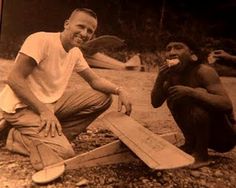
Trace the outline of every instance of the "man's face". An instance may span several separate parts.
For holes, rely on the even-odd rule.
[[[84,12],[80,11],[80,12],[75,13],[70,19],[66,21],[64,26],[66,33],[68,41],[72,47],[78,47],[83,43],[91,39],[97,27],[97,21],[95,18],[88,14]]]
[[[180,63],[175,66],[171,67],[172,70],[177,72],[183,70],[186,66],[191,60],[191,57],[192,53],[188,46],[185,44],[181,42],[171,42],[166,46],[165,53],[165,59],[179,59],[180,61]]]

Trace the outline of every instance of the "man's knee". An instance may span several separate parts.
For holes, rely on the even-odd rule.
[[[108,109],[111,105],[112,103],[112,96],[110,94],[106,94],[102,93],[101,101],[103,105],[104,103],[104,107],[105,105]]]
[[[193,106],[191,109],[191,113],[189,117],[192,119],[192,123],[204,122],[205,123],[210,123],[211,116],[208,110],[207,110],[202,107],[195,105],[197,106]]]
[[[64,159],[67,159],[75,156],[75,153],[72,147],[65,147],[67,148],[63,148],[58,151],[57,152],[60,157]]]
[[[188,113],[187,115],[186,112],[186,111],[183,113],[174,115],[174,118],[180,129],[181,129],[185,136],[189,137],[193,137],[191,136],[195,135],[196,131],[202,130],[207,130],[211,124],[211,118],[209,112],[203,108],[196,105],[197,106],[190,106],[192,107],[188,109]],[[186,115],[183,115],[185,113]]]
[[[97,109],[95,110],[100,110],[104,111],[110,107],[112,103],[112,96],[110,94],[100,93],[102,92],[97,92],[96,95],[97,96],[95,102],[94,100],[93,108]]]
[[[65,159],[73,157],[75,154],[74,150],[72,146],[63,134],[61,137],[60,135],[60,139],[53,140],[53,142],[49,143],[50,141],[48,142],[48,146],[56,152],[61,158]]]

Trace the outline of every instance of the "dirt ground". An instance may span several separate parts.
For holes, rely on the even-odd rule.
[[[5,143],[5,139],[0,139],[0,188],[32,188],[42,187],[49,188],[62,188],[66,187],[70,188],[81,187],[105,187],[109,188],[142,187],[159,187],[174,188],[191,187],[196,188],[205,187],[214,188],[235,187],[236,183],[236,148],[227,153],[221,154],[210,151],[211,158],[213,162],[210,166],[201,168],[197,170],[191,170],[187,168],[183,168],[171,170],[155,171],[151,171],[143,162],[134,163],[103,166],[66,171],[63,176],[59,178],[54,182],[47,185],[37,185],[32,182],[31,177],[35,171],[31,166],[28,158],[24,156],[8,152],[4,147]],[[121,85],[128,89],[133,101],[133,111],[131,115],[133,118],[149,129],[158,134],[174,131],[179,131],[174,122],[165,104],[161,108],[155,109],[151,107],[150,100],[150,92],[156,76],[155,72],[150,73],[146,72],[122,71],[95,69],[98,74],[117,84]],[[103,145],[117,139],[104,125],[101,115],[89,128],[89,130],[77,137],[73,144],[77,153],[82,153]],[[233,102],[234,107],[236,110],[236,77],[220,77]],[[3,86],[2,80],[4,80],[11,67],[12,62],[5,60],[0,60],[0,91]],[[71,78],[69,87],[88,87],[75,73]],[[114,95],[114,101],[112,107],[106,112],[117,110],[117,99]],[[86,181],[85,185],[80,186],[81,181]]]

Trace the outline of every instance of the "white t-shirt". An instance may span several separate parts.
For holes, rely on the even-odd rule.
[[[26,39],[19,52],[31,57],[36,61],[37,65],[27,79],[27,83],[29,84],[29,87],[33,93],[41,102],[46,103],[52,103],[56,101],[61,97],[67,86],[70,77],[74,68],[79,72],[84,70],[89,67],[85,59],[84,58],[80,49],[76,47],[73,48],[68,52],[65,51],[60,40],[60,33],[37,32],[31,35]],[[6,104],[9,98],[13,96],[10,88],[6,86],[6,87],[0,95],[0,107],[2,110],[7,112],[12,111],[14,112],[16,107],[22,105],[18,104],[14,106]]]

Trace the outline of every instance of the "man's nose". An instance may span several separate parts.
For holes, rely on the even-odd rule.
[[[176,49],[175,48],[171,48],[169,52],[170,55],[176,55]]]
[[[170,58],[176,55],[176,53],[173,49],[169,49],[171,50],[166,51],[166,57],[169,58]]]

